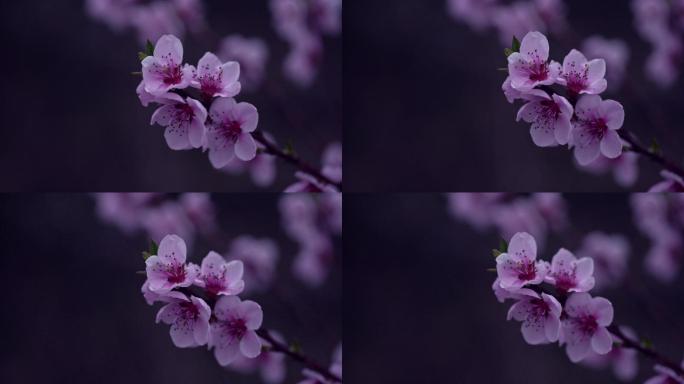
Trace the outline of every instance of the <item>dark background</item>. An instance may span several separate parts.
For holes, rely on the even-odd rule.
[[[145,277],[135,273],[145,267],[140,253],[148,246],[144,235],[127,236],[113,226],[103,223],[95,216],[93,199],[87,195],[0,195],[0,239],[3,255],[0,269],[4,288],[0,326],[3,332],[0,354],[0,382],[5,383],[169,383],[260,383],[260,376],[239,374],[222,369],[216,362],[212,353],[203,348],[179,349],[173,345],[169,335],[169,326],[155,323],[155,316],[161,304],[149,307],[139,291]],[[336,242],[337,261],[327,282],[319,289],[308,289],[291,276],[290,265],[298,247],[281,230],[277,205],[278,195],[253,196],[232,194],[211,197],[217,205],[220,227],[231,237],[244,234],[275,239],[280,251],[279,271],[270,290],[260,295],[241,295],[243,299],[252,299],[261,304],[264,311],[264,327],[279,331],[291,341],[299,341],[305,352],[327,366],[334,349],[341,340],[341,245]],[[199,264],[210,248],[197,240],[188,253],[188,260]],[[301,379],[301,365],[286,360],[288,375],[286,384]]]
[[[141,49],[135,32],[117,33],[101,22],[86,15],[84,0],[47,1],[43,0],[27,0],[19,2],[4,2],[0,7],[0,37],[3,49],[1,68],[4,75],[0,107],[3,118],[0,124],[0,169],[2,190],[93,191],[178,191],[199,190],[222,191],[249,191],[258,189],[247,176],[228,175],[213,169],[206,154],[199,151],[171,151],[163,138],[164,127],[148,125],[154,107],[143,108],[134,92],[141,78],[129,74],[140,69],[137,53]],[[268,1],[233,1],[205,0],[208,24],[219,37],[235,33],[263,38],[269,47],[270,55],[265,78],[270,82],[271,93],[265,94],[263,85],[257,93],[242,92],[236,99],[256,105],[260,113],[260,128],[273,134],[282,146],[291,140],[296,151],[313,164],[319,164],[322,152],[328,143],[341,140],[341,38],[326,38],[324,58],[319,76],[310,89],[302,89],[283,78],[282,63],[289,49],[287,43],[274,33]],[[183,40],[185,51],[184,60],[194,65],[205,51],[217,51],[218,45],[187,35]],[[292,168],[279,162],[276,183],[269,188],[278,191],[295,181]],[[282,111],[289,111],[287,118]]]
[[[496,30],[480,33],[455,20],[447,13],[446,0],[414,1],[371,1],[346,2],[344,44],[345,112],[345,142],[348,189],[355,191],[426,192],[445,191],[610,191],[622,189],[612,180],[612,175],[597,176],[576,170],[569,150],[536,147],[529,136],[529,124],[514,122],[520,104],[510,105],[500,89],[506,74],[495,69],[507,65]],[[634,87],[644,99],[650,100],[669,128],[662,129],[649,123],[644,108],[624,92],[602,95],[622,102],[626,111],[626,128],[634,132],[648,145],[654,136],[673,160],[683,161],[684,131],[680,129],[684,116],[681,78],[670,90],[660,90],[645,78],[643,70],[646,58],[653,48],[635,33],[629,0],[573,0],[566,2],[569,22],[581,40],[595,34],[626,40],[631,50],[627,73]],[[634,190],[645,190],[659,179],[658,168],[640,159],[641,176]],[[571,48],[550,37],[551,57],[560,63]]]
[[[355,383],[518,383],[522,384],[573,383],[617,383],[608,369],[600,371],[571,363],[563,350],[556,345],[532,346],[525,343],[520,332],[520,322],[506,320],[506,314],[512,302],[498,303],[491,289],[495,274],[486,270],[495,266],[491,251],[500,241],[495,232],[479,233],[448,215],[446,198],[442,195],[405,194],[384,196],[370,195],[345,195],[345,276],[353,276],[354,284],[345,285],[345,322],[346,380]],[[634,228],[627,195],[580,195],[567,196],[570,222],[574,224],[574,232],[585,234],[594,230],[624,234],[630,241],[631,248],[629,273],[633,275],[631,282],[642,288],[636,291],[621,288],[591,292],[612,300],[615,310],[615,323],[632,326],[640,336],[649,338],[658,350],[677,362],[682,358],[684,341],[681,299],[684,288],[684,279],[681,273],[675,284],[667,286],[643,274],[642,261],[650,243]],[[548,261],[560,246],[576,251],[580,239],[563,241],[558,236],[547,238],[547,247],[537,256]],[[640,373],[635,383],[652,376],[652,363],[639,357]]]

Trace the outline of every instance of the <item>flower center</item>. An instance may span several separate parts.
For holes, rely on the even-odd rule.
[[[240,318],[234,318],[226,322],[227,329],[229,334],[233,337],[237,339],[241,339],[244,335],[246,333],[247,329],[244,319]]]
[[[574,270],[570,271],[561,271],[557,272],[554,276],[556,280],[556,286],[559,290],[563,291],[567,291],[572,288],[576,287],[575,280],[575,274]]]
[[[585,121],[585,124],[588,128],[589,133],[593,136],[600,140],[603,138],[608,129],[606,122],[603,118],[598,118],[591,120]]]
[[[163,69],[162,76],[164,84],[169,85],[174,85],[180,83],[182,79],[182,75],[180,66],[175,65],[171,64]]]
[[[199,81],[201,86],[201,92],[206,95],[213,95],[218,92],[222,89],[220,80],[220,76],[205,75],[205,76],[200,77]]]
[[[176,284],[183,282],[185,279],[186,275],[184,266],[180,264],[175,264],[170,267],[168,271],[167,282]]]
[[[176,109],[176,120],[189,122],[190,121],[191,121],[194,115],[194,112],[190,106],[191,105],[185,104],[177,104],[175,105]]]
[[[536,269],[533,263],[527,262],[522,262],[518,269],[518,278],[523,281],[533,280],[535,278],[536,274]]]
[[[577,324],[581,332],[588,335],[593,335],[597,329],[598,325],[596,320],[594,316],[590,315],[583,315],[576,319]]]
[[[181,310],[184,318],[188,318],[193,319],[197,318],[199,315],[199,311],[197,307],[191,302],[181,302],[180,305]]]
[[[535,81],[542,81],[547,79],[549,70],[547,64],[542,62],[535,62],[530,66],[529,79]]]
[[[241,126],[240,122],[233,120],[225,120],[219,128],[219,131],[223,137],[225,137],[229,142],[235,143],[242,132]]]

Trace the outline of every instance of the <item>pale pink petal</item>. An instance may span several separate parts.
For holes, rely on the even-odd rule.
[[[165,236],[161,241],[159,245],[157,255],[163,260],[167,262],[185,263],[187,250],[186,244],[184,240],[175,234],[171,234]]]
[[[622,141],[616,131],[611,130],[607,130],[603,138],[600,143],[601,153],[608,158],[613,159],[619,157],[622,152]]]
[[[537,245],[535,239],[529,233],[523,232],[518,232],[512,237],[508,246],[508,253],[514,255],[519,258],[524,260],[533,261],[536,259],[537,251]]]
[[[239,136],[235,144],[235,155],[241,160],[245,161],[249,161],[253,159],[256,155],[256,143],[251,134],[247,133],[243,133],[239,135]]]
[[[587,62],[587,79],[590,85],[604,78],[606,70],[606,64],[604,59],[595,59]]]
[[[592,302],[593,306],[593,310],[596,317],[597,323],[602,326],[607,326],[611,324],[613,320],[614,312],[613,307],[610,301],[602,297],[595,297]]]
[[[254,331],[247,331],[242,338],[240,342],[240,349],[243,355],[249,358],[253,358],[257,357],[260,353],[262,344],[259,338]]]
[[[209,158],[211,163],[214,168],[219,169],[225,167],[235,156],[234,143],[225,143],[225,146],[222,148],[210,149],[209,154]]]
[[[196,68],[197,73],[200,77],[213,75],[222,64],[222,63],[217,56],[210,52],[206,52],[200,59],[198,62],[197,69]]]
[[[614,130],[621,128],[624,122],[624,109],[622,105],[618,102],[613,100],[604,100],[600,105],[599,109],[601,116],[603,116],[607,125],[609,129]]]
[[[245,323],[248,329],[254,330],[258,329],[261,325],[263,320],[263,312],[260,306],[255,301],[246,300],[241,303],[239,307],[239,312],[241,316],[245,321]]]
[[[218,320],[228,320],[230,315],[238,310],[241,302],[239,298],[235,296],[222,296],[216,303],[214,309],[214,314]]]
[[[155,110],[150,120],[150,125],[158,124],[164,126],[168,126],[173,119],[176,113],[176,105],[163,105]]]
[[[215,347],[214,352],[215,357],[220,365],[224,366],[228,365],[233,362],[238,355],[240,348],[240,344],[237,340],[233,340],[229,343],[219,345]]]
[[[569,141],[572,125],[569,118],[558,117],[560,118],[555,122],[554,133],[554,137],[558,144],[564,145],[568,143]]]
[[[597,353],[601,355],[605,354],[611,351],[613,341],[611,336],[609,332],[603,327],[599,327],[594,334],[591,339],[592,350]]]
[[[586,165],[592,162],[598,158],[600,151],[600,144],[598,139],[594,136],[592,132],[583,125],[576,125],[571,132],[571,141],[575,147],[574,154],[576,159],[580,165]]]
[[[560,319],[555,316],[548,316],[545,321],[545,336],[547,340],[551,342],[555,342],[558,340],[560,331]]]
[[[535,31],[526,34],[521,43],[520,49],[520,53],[526,56],[530,59],[545,62],[547,61],[549,54],[549,44],[547,38],[542,33]]]
[[[602,104],[601,96],[596,95],[585,95],[580,97],[575,107],[575,113],[579,119],[584,120],[589,120],[597,115]]]
[[[195,341],[193,328],[194,322],[190,321],[186,321],[182,319],[179,319],[171,325],[170,330],[170,335],[175,346],[182,348],[192,347],[197,345]]]
[[[239,78],[240,74],[240,66],[238,62],[234,61],[229,61],[221,66],[222,72],[222,80],[224,84],[229,84],[237,82]]]
[[[191,147],[188,137],[188,126],[184,124],[183,125],[177,126],[170,125],[165,129],[164,136],[166,142],[170,149],[175,150],[181,150],[190,149]]]
[[[173,61],[175,64],[179,64],[182,62],[183,54],[183,47],[181,41],[176,37],[172,35],[162,35],[158,40],[155,46],[154,51],[154,58],[161,58]]]
[[[591,346],[589,339],[584,339],[569,341],[569,337],[565,339],[567,343],[566,352],[570,360],[574,363],[576,363],[584,359],[589,352]]]
[[[242,102],[235,105],[234,112],[235,118],[240,121],[242,132],[253,132],[256,128],[258,124],[258,113],[256,108],[254,105],[244,102]]]

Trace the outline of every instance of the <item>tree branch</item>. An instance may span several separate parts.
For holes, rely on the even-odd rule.
[[[639,341],[631,339],[622,332],[619,326],[613,324],[607,327],[607,330],[622,341],[622,347],[627,348],[634,349],[655,362],[672,370],[684,379],[684,369],[678,364],[660,354],[652,348],[650,347],[643,346]]]

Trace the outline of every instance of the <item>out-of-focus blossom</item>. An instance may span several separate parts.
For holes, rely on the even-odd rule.
[[[275,243],[269,239],[259,239],[249,236],[239,236],[232,241],[227,258],[231,260],[238,260],[242,262],[244,266],[244,273],[245,287],[246,291],[254,291],[263,292],[270,286],[275,276],[278,258],[278,250]]]
[[[580,165],[586,165],[596,160],[600,154],[612,159],[618,157],[622,152],[622,141],[617,132],[622,126],[624,121],[624,110],[621,104],[613,100],[603,100],[597,95],[584,95],[578,101],[575,107],[576,121],[571,132],[571,145],[575,147],[574,153],[576,159]]]
[[[179,201],[186,215],[193,225],[201,231],[209,232],[215,229],[216,225],[216,210],[213,204],[209,193],[185,193],[180,196]]]
[[[230,365],[230,369],[243,373],[252,373],[258,370],[263,381],[268,384],[278,384],[283,382],[285,378],[286,372],[285,356],[283,353],[273,352],[269,351],[270,343],[262,340],[264,348],[258,357],[251,359],[239,355]],[[272,337],[281,343],[285,343],[284,338],[278,332],[270,331]]]
[[[214,315],[217,319],[211,325],[210,332],[209,347],[214,349],[214,355],[221,367],[228,365],[241,355],[248,358],[256,358],[261,352],[262,343],[255,331],[261,327],[263,316],[262,308],[254,301],[242,301],[236,296],[221,296],[216,303],[214,309]]]
[[[497,0],[447,0],[447,7],[450,14],[455,18],[465,23],[475,30],[482,30],[488,27],[492,24],[492,19],[491,15],[497,4]]]
[[[482,230],[486,229],[493,224],[494,210],[502,200],[505,195],[502,193],[451,193],[447,195],[449,212],[457,218],[465,221],[477,229]]]
[[[531,2],[515,2],[509,5],[501,5],[496,7],[493,12],[492,17],[493,24],[499,32],[500,40],[503,45],[509,45],[513,36],[519,37],[531,31],[546,30],[545,26],[539,14],[535,5]]]
[[[305,241],[300,244],[300,250],[295,259],[292,268],[293,274],[303,282],[312,287],[320,286],[325,280],[327,276],[334,258],[333,248],[329,238],[319,233],[312,231],[309,237]]]
[[[684,180],[679,176],[669,171],[662,171],[661,175],[664,179],[664,180],[651,187],[648,192],[684,192]]]
[[[185,27],[182,21],[179,17],[173,4],[167,2],[155,1],[146,6],[139,6],[132,9],[131,19],[131,25],[137,30],[139,42],[154,41],[165,35],[183,36],[185,33]]]
[[[594,35],[586,39],[583,43],[582,49],[588,59],[596,59],[600,58],[605,60],[606,68],[606,78],[608,81],[608,89],[614,91],[619,89],[626,71],[627,63],[629,59],[629,49],[626,43],[620,39],[608,39],[601,36]]]
[[[494,222],[498,228],[501,236],[508,239],[518,232],[527,232],[538,239],[542,247],[548,231],[548,227],[543,217],[532,200],[525,198],[518,198],[507,204],[499,206],[494,213]]]
[[[670,283],[674,282],[684,261],[684,246],[681,233],[671,229],[661,233],[655,238],[651,248],[648,252],[644,261],[645,269],[659,280],[666,283]]]
[[[566,301],[564,311],[567,316],[562,322],[562,328],[560,341],[562,345],[566,345],[566,351],[570,360],[576,363],[582,360],[592,351],[603,356],[612,350],[612,337],[606,328],[613,322],[613,306],[607,299],[600,297],[593,298],[587,293],[574,293]]]
[[[342,148],[340,143],[333,143],[327,146],[323,154],[321,174],[334,182],[338,183],[342,181]],[[289,193],[303,193],[301,192],[315,193],[324,192],[337,193],[337,188],[309,174],[302,172],[298,172],[294,175],[299,181],[287,187],[284,192]]]
[[[624,152],[616,158],[612,159],[599,155],[596,160],[584,166],[578,166],[579,169],[595,174],[603,174],[612,171],[615,180],[621,187],[632,187],[637,180],[638,176],[638,161],[639,155],[632,152]]]
[[[159,195],[155,193],[98,193],[94,195],[96,202],[96,209],[99,217],[103,220],[114,224],[125,232],[130,233],[140,228],[142,223],[142,217],[146,209],[148,204]]]
[[[547,223],[549,227],[557,231],[564,229],[567,225],[568,220],[567,215],[567,208],[565,200],[560,193],[545,192],[541,193],[536,193],[532,195],[532,202]]]
[[[222,40],[219,50],[218,56],[225,61],[235,61],[240,63],[240,82],[246,90],[253,91],[260,85],[263,79],[269,54],[267,46],[264,41],[258,38],[247,38],[240,35],[230,35]]]
[[[606,287],[616,287],[623,279],[627,271],[629,254],[630,248],[626,238],[620,235],[609,235],[599,232],[591,232],[584,239],[581,247],[577,254],[579,258],[591,258],[594,262],[594,268],[595,288],[598,289]]]
[[[318,72],[318,68],[322,60],[323,47],[320,40],[313,37],[307,34],[301,34],[302,37],[296,40],[292,45],[292,47],[283,64],[283,69],[286,76],[295,83],[303,87],[311,85]]]
[[[684,384],[684,377],[683,377],[671,369],[660,365],[655,365],[654,369],[657,373],[657,375],[652,377],[647,380],[644,384]],[[684,362],[680,365],[684,368]]]
[[[156,242],[161,241],[164,236],[171,233],[177,234],[191,244],[194,237],[195,229],[192,223],[188,218],[183,208],[178,202],[169,200],[162,203],[150,209],[145,210],[141,218],[142,226],[147,232],[149,237]]]
[[[621,340],[617,337],[612,335],[614,347],[608,354],[602,355],[597,354],[591,351],[581,363],[588,366],[596,368],[604,368],[610,365],[614,374],[620,381],[630,381],[634,379],[638,372],[638,366],[637,351],[630,348],[624,348],[620,346]],[[626,327],[620,327],[621,331],[626,335],[632,339],[637,339],[636,334],[630,329]]]
[[[211,314],[211,309],[205,301],[192,295],[189,299],[185,297],[181,299],[173,299],[159,310],[156,320],[157,324],[161,321],[170,325],[170,334],[174,345],[180,348],[194,347],[207,344],[209,336],[209,321]]]
[[[182,20],[186,27],[186,28],[195,33],[200,32],[206,27],[204,4],[202,0],[173,0],[172,3],[174,5],[177,16]]]

